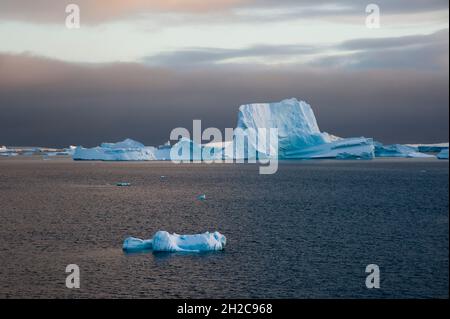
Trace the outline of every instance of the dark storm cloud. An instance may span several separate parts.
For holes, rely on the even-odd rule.
[[[355,68],[366,69],[392,68],[396,69],[405,68],[424,70],[448,69],[449,49],[449,30],[445,29],[429,35],[417,35],[391,38],[361,39],[351,40],[337,46],[336,49],[344,50],[357,51],[354,53],[322,57],[313,62],[313,65],[324,67],[341,67],[349,69]]]
[[[321,58],[315,58],[311,64],[318,67],[378,68],[407,68],[432,69],[448,67],[448,42],[449,30],[445,29],[428,35],[415,35],[399,37],[354,39],[335,45],[279,45],[275,46],[265,45],[253,46],[248,48],[238,49],[203,48],[194,48],[171,52],[161,53],[157,55],[145,58],[144,61],[150,65],[159,65],[183,67],[188,68],[229,62],[230,59],[243,58],[256,58],[269,59],[274,57],[291,58],[321,54]],[[334,51],[333,55],[324,55],[328,51]]]
[[[204,127],[212,126],[222,128],[235,126],[238,106],[250,102],[278,101],[284,98],[297,97],[310,103],[313,107],[321,129],[340,136],[369,136],[385,142],[436,142],[448,139],[448,70],[434,71],[408,69],[402,70],[355,70],[351,72],[332,68],[309,69],[300,67],[287,70],[258,67],[201,68],[197,70],[172,70],[135,64],[106,64],[102,65],[72,64],[23,55],[17,56],[2,54],[0,60],[0,144],[62,146],[77,144],[92,146],[104,141],[114,141],[128,137],[139,140],[148,145],[155,145],[166,141],[171,130],[178,126],[192,128],[192,119],[202,119]]]
[[[381,38],[363,39],[356,39],[347,41],[336,47],[338,48],[348,50],[378,50],[383,49],[402,48],[410,46],[423,46],[431,44],[442,43],[448,43],[449,31],[448,29],[444,29],[429,35],[413,35],[398,37]]]

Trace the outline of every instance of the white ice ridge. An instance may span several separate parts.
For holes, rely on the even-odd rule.
[[[80,146],[75,149],[72,156],[74,160],[92,160],[115,161],[143,161],[156,160],[154,147],[147,147],[140,143],[131,139],[127,139],[117,143],[102,143],[100,146],[92,148],[84,148]]]
[[[186,235],[171,234],[165,231],[158,231],[153,237],[152,239],[144,240],[132,237],[125,239],[123,246],[123,250],[129,252],[135,252],[148,250],[152,250],[156,252],[198,252],[215,251],[224,250],[226,243],[226,237],[217,231],[213,233],[206,232],[202,234]]]

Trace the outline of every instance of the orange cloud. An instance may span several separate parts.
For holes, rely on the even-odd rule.
[[[58,0],[35,0],[32,2],[28,2],[13,0],[2,0],[0,3],[0,19],[5,19],[20,20],[30,22],[40,22],[57,23],[64,20],[66,15],[65,8],[67,4],[72,3],[79,5],[83,21],[89,23],[96,23],[123,18],[143,13],[164,12],[206,13],[214,11],[219,11],[226,10],[238,5],[250,2],[252,0],[69,0],[66,2]]]

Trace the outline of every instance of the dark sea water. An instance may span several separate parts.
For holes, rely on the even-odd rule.
[[[0,298],[15,298],[314,298],[448,298],[449,221],[448,217],[449,161],[427,160],[311,161],[281,163],[276,175],[259,175],[257,165],[195,164],[178,165],[159,162],[129,163],[77,162],[66,159],[0,159]],[[120,249],[124,238],[131,236],[150,238],[158,229],[181,234],[218,230],[228,237],[226,251],[201,254],[126,254]],[[381,272],[381,288],[368,290],[365,285],[367,264],[378,264]],[[67,264],[78,264],[81,272],[81,289],[69,289],[65,287]],[[116,187],[116,182],[131,182],[132,187]],[[196,196],[203,193],[208,196],[205,202],[198,201]]]

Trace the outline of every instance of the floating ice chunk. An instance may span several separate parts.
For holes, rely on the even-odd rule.
[[[427,154],[422,153],[417,151],[417,148],[407,145],[396,144],[390,145],[384,145],[378,142],[375,142],[375,157],[391,157],[414,158],[434,158],[435,156]]]
[[[437,158],[440,159],[449,159],[449,149],[447,148],[442,150],[437,154]]]
[[[218,232],[211,233],[207,232],[202,234],[190,235],[184,235],[170,234],[165,231],[158,231],[153,238],[153,251],[177,251],[194,252],[211,251],[224,250],[226,243],[226,237]]]
[[[151,250],[152,248],[152,239],[146,240],[138,239],[140,238],[129,237],[124,241],[123,246],[123,250],[128,251],[136,251]]]
[[[77,147],[72,156],[74,160],[91,160],[114,161],[144,161],[155,160],[155,147],[146,147],[140,143],[127,138],[126,140],[116,143],[102,143],[101,146],[87,149],[82,147]]]
[[[128,187],[131,186],[131,183],[127,182],[120,182],[116,183],[116,186],[124,187]]]
[[[152,239],[144,240],[132,237],[127,238],[123,244],[123,249],[126,251],[136,251],[152,249],[153,251],[160,252],[198,252],[215,251],[224,250],[226,243],[226,237],[217,231],[213,233],[205,232],[207,233],[192,235],[186,235],[170,234],[165,231],[158,231],[153,237]]]

